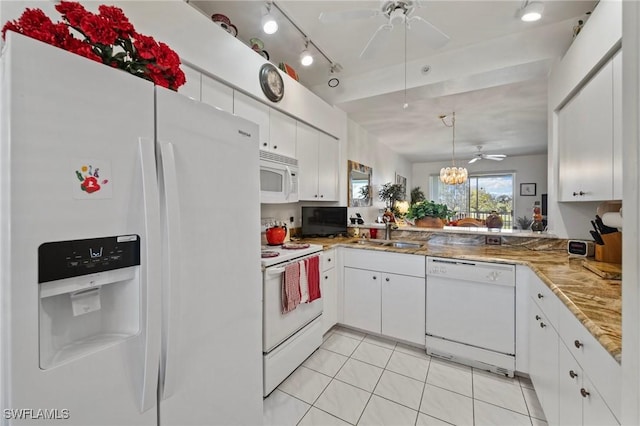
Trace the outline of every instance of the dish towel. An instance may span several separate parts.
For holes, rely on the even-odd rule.
[[[286,313],[295,309],[300,302],[300,267],[297,261],[286,266],[282,281],[282,313]]]
[[[305,303],[309,302],[309,287],[307,274],[306,261],[304,260],[299,261],[300,273],[300,303]]]
[[[321,298],[320,285],[319,260],[319,256],[315,256],[305,260],[309,292],[309,302],[312,302],[317,299]]]

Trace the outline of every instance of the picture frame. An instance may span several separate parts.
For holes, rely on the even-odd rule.
[[[521,183],[520,186],[520,196],[535,196],[536,194],[536,183]]]
[[[400,184],[403,186],[404,190],[404,195],[406,199],[407,182],[407,178],[397,173],[395,173],[395,182],[396,184]]]

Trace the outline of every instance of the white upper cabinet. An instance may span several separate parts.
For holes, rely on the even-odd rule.
[[[339,148],[338,143],[335,139],[304,124],[298,122],[297,131],[297,157],[299,161],[300,173],[299,200],[330,201],[338,201],[338,186]]]
[[[270,137],[268,150],[289,157],[296,158],[296,120],[274,109],[270,109]]]
[[[251,121],[259,125],[260,133],[259,139],[261,150],[269,151],[289,157],[296,158],[296,120],[278,111],[271,108],[267,105],[236,91],[234,95],[234,114]]]
[[[621,80],[621,56],[619,52],[613,59],[604,65],[558,113],[558,136],[559,142],[558,153],[559,157],[558,168],[559,176],[558,183],[559,201],[601,201],[621,198],[622,167],[621,138]]]
[[[613,199],[618,200],[622,200],[622,184],[623,180],[622,171],[623,158],[622,149],[622,62],[622,53],[618,52],[612,60],[613,64]]]
[[[186,83],[178,89],[178,92],[195,100],[200,101],[201,99],[201,73],[198,71],[188,66],[183,64],[181,67],[185,75],[186,79]]]
[[[259,137],[260,147],[261,150],[268,150],[269,146],[270,128],[269,112],[270,108],[266,105],[251,98],[235,90],[234,97],[234,106],[233,113],[238,116],[258,124],[260,133]]]
[[[233,89],[218,81],[206,75],[202,75],[201,80],[201,102],[211,105],[229,113],[233,113],[234,101],[234,96]]]

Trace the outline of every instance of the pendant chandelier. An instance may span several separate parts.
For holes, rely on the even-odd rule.
[[[439,179],[442,183],[450,185],[456,185],[461,184],[467,181],[468,175],[467,169],[463,167],[456,167],[455,162],[455,111],[452,114],[451,124],[449,124],[445,121],[446,115],[440,115],[439,117],[445,126],[452,128],[452,167],[445,167],[441,168]]]

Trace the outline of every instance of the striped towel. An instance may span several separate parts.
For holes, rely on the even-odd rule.
[[[321,298],[320,285],[319,260],[319,256],[315,256],[305,260],[309,292],[309,302],[312,302],[317,299]]]
[[[295,309],[300,302],[300,267],[298,261],[285,266],[285,273],[283,274],[282,287],[282,313],[287,313]]]
[[[309,292],[309,287],[307,274],[306,261],[302,260],[298,262],[300,267],[300,293],[301,297],[300,299],[300,303],[306,303],[310,301]]]

